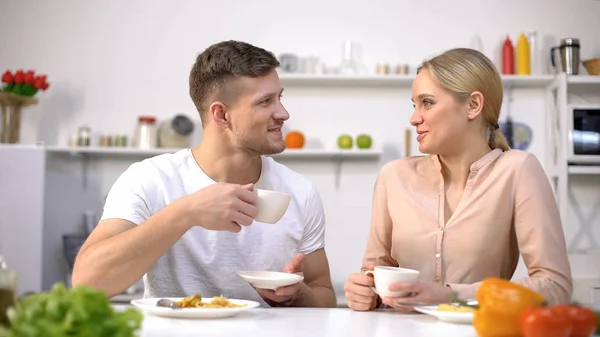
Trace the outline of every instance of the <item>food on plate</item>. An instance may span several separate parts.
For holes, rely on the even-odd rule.
[[[84,286],[80,286],[70,289],[66,288],[63,283],[56,283],[49,292],[38,293],[27,296],[18,301],[15,307],[9,309],[8,314],[10,322],[8,327],[0,327],[0,337],[27,337],[42,336],[51,337],[65,336],[130,337],[137,336],[136,332],[140,329],[143,318],[142,313],[132,308],[128,308],[121,312],[117,312],[103,292]]]
[[[487,337],[521,336],[520,315],[526,309],[541,306],[545,304],[545,298],[540,294],[532,290],[513,282],[498,278],[487,278],[482,283],[478,289],[476,295],[476,299],[478,302],[478,309],[474,311],[473,321],[473,325],[478,335]]]
[[[436,311],[446,312],[467,313],[474,312],[475,308],[471,306],[467,306],[450,304],[439,304],[436,309]]]
[[[245,307],[248,305],[246,303],[242,304],[235,304],[230,301],[226,297],[220,296],[213,297],[210,302],[204,302],[200,294],[197,294],[192,296],[186,297],[179,301],[177,303],[180,308],[211,308],[215,309],[230,308],[238,308]]]

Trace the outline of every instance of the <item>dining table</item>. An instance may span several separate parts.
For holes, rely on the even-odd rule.
[[[325,336],[330,337],[349,337],[358,336],[395,337],[406,336],[417,337],[421,336],[476,337],[477,333],[471,324],[463,324],[443,322],[432,316],[416,313],[403,313],[388,309],[364,312],[355,311],[348,308],[275,308],[259,307],[252,310],[248,310],[231,317],[212,319],[189,319],[160,317],[145,312],[139,337],[209,336],[262,337],[276,336],[281,337],[289,336],[300,337],[306,336],[315,337]]]

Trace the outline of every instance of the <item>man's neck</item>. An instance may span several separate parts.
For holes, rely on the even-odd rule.
[[[257,182],[260,177],[262,168],[262,161],[260,156],[256,155],[250,155],[234,148],[228,147],[224,141],[212,141],[205,138],[198,146],[192,149],[192,153],[196,162],[205,174],[215,181],[243,185]]]

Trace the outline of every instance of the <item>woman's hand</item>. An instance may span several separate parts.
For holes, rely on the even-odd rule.
[[[344,288],[345,292],[345,296],[348,302],[348,306],[352,309],[358,311],[365,311],[374,310],[377,306],[378,295],[370,288],[375,286],[373,278],[362,273],[355,273],[350,275]]]
[[[402,311],[407,311],[412,310],[412,304],[432,304],[449,303],[452,299],[453,295],[452,290],[448,287],[435,282],[416,282],[412,283],[392,283],[389,288],[392,291],[398,291],[412,293],[412,296],[399,298],[393,297],[387,297],[383,298],[383,303],[389,306]]]

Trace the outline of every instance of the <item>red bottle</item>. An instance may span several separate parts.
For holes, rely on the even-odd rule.
[[[515,62],[514,58],[515,58],[514,48],[509,36],[507,36],[502,49],[502,74],[515,74]]]

